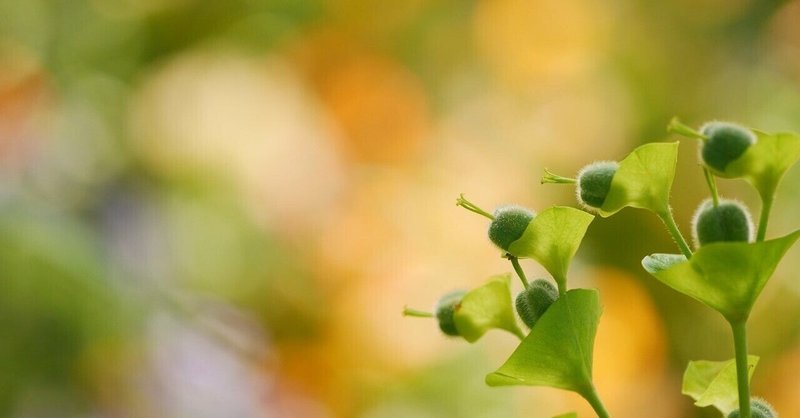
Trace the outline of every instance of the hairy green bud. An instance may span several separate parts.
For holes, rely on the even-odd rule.
[[[774,409],[768,402],[763,399],[759,398],[751,398],[751,418],[777,418],[778,416],[777,412]],[[729,414],[727,418],[740,418],[740,411],[737,409]]]
[[[742,204],[734,200],[721,199],[715,208],[711,199],[707,199],[698,207],[693,218],[693,235],[696,248],[715,242],[741,241],[746,242],[751,241],[754,229],[749,210]]]
[[[559,295],[558,291],[555,286],[545,279],[538,279],[530,283],[530,286],[517,295],[515,303],[518,314],[523,321],[529,328],[533,328],[535,324],[551,305],[558,299]]]
[[[614,161],[602,161],[593,163],[584,167],[579,173],[577,179],[578,184],[576,189],[578,200],[584,205],[593,208],[601,208],[610,189],[613,177],[620,165]]]
[[[434,309],[434,313],[439,325],[439,327],[444,334],[451,336],[459,336],[460,334],[455,326],[454,315],[456,310],[460,304],[462,299],[466,292],[462,290],[456,290],[445,294],[438,301]]]
[[[534,212],[523,207],[515,205],[508,205],[497,208],[493,214],[494,218],[489,227],[488,234],[490,240],[501,249],[508,251],[510,245],[521,237],[535,216]]]
[[[739,158],[757,140],[755,135],[751,130],[735,124],[727,122],[715,122],[705,123],[700,129],[700,133],[707,138],[700,145],[700,155],[703,162],[706,166],[721,172],[725,170],[729,163]]]

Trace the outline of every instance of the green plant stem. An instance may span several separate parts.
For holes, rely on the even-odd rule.
[[[562,277],[558,276],[560,277],[554,277],[555,280],[557,284],[559,295],[560,297],[565,295],[567,291],[566,282],[566,277]]]
[[[683,254],[688,259],[690,259],[692,255],[691,249],[682,235],[675,221],[670,208],[657,214],[665,225],[673,239],[676,243]]]
[[[715,180],[712,174],[709,169],[704,167],[703,171],[712,196],[713,206],[716,208],[719,204],[719,197],[717,188]]]
[[[522,282],[525,289],[529,288],[529,284],[524,272],[519,263],[518,258],[509,254],[506,256],[511,262],[515,271]]]
[[[404,307],[403,312],[403,316],[419,317],[426,318],[430,318],[435,316],[432,313],[414,309],[412,308]]]
[[[774,198],[774,194],[770,194],[768,197],[762,197],[762,207],[760,215],[757,235],[756,240],[758,242],[764,241],[766,235],[766,231],[769,218]]]
[[[749,371],[747,347],[746,334],[746,321],[742,320],[737,322],[731,322],[734,340],[739,404],[740,418],[751,418],[750,392],[749,387]]]
[[[593,384],[588,390],[581,394],[589,403],[597,414],[599,418],[610,418],[610,415],[605,408]]]
[[[513,330],[510,331],[515,335],[522,341],[526,336],[523,331],[518,327],[520,326],[515,326]]]

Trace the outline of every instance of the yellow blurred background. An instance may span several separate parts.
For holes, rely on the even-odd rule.
[[[485,238],[485,221],[453,205],[460,192],[486,208],[512,202],[540,210],[552,205],[576,205],[572,189],[538,184],[543,168],[569,175],[591,161],[617,159],[642,142],[679,140],[664,131],[673,114],[694,126],[710,119],[732,120],[767,131],[800,129],[800,2],[743,0],[607,1],[573,0],[0,0],[0,417],[121,417],[418,418],[549,417],[571,411],[594,416],[578,395],[545,388],[489,388],[482,382],[515,348],[514,336],[492,332],[474,345],[440,335],[433,321],[401,317],[402,306],[428,307],[450,289],[470,287],[511,268]],[[629,209],[612,218],[595,220],[572,268],[571,286],[600,288],[604,309],[595,349],[595,379],[611,413],[620,418],[719,417],[719,412],[695,408],[680,392],[680,377],[688,360],[733,358],[727,325],[710,310],[655,282],[638,265],[644,254],[676,251],[657,218]],[[800,417],[800,313],[799,248],[786,257],[757,305],[750,325],[751,351],[763,357],[753,379],[754,393],[770,400],[784,417]],[[685,235],[694,208],[707,194],[696,160],[696,143],[683,139],[672,205]],[[781,235],[799,227],[800,173],[795,168],[783,182],[768,235]],[[758,209],[757,195],[739,182],[722,181],[721,191]],[[529,276],[544,276],[544,269],[527,261]]]

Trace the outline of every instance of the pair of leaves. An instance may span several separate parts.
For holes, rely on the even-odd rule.
[[[546,386],[574,391],[586,397],[592,389],[592,365],[594,340],[601,313],[598,291],[589,289],[575,289],[567,292],[554,302],[506,362],[498,370],[486,376],[486,383],[490,386],[524,385],[533,386]]]
[[[538,214],[528,226],[521,237],[509,245],[509,253],[517,257],[535,259],[552,275],[559,285],[559,289],[565,289],[568,268],[571,261],[578,249],[588,227],[595,216],[574,208],[556,206],[547,209]]]
[[[792,133],[783,133],[769,134],[758,131],[754,131],[757,137],[757,141],[749,147],[740,157],[728,164],[723,172],[712,170],[717,176],[729,178],[743,178],[755,188],[763,199],[773,196],[781,179],[788,169],[800,159],[800,135]]]
[[[700,407],[713,406],[725,415],[738,408],[738,393],[736,363],[734,359],[726,361],[691,361],[687,367],[683,377],[682,393],[691,397],[695,400],[695,405]],[[752,377],[755,368],[759,361],[759,357],[750,355],[748,359],[748,379]]]
[[[684,256],[668,254],[654,254],[643,258],[642,264],[646,271],[668,286],[699,301],[721,313],[730,322],[744,321],[748,316],[754,303],[784,255],[800,236],[800,230],[780,238],[757,243],[729,242],[718,242],[701,247],[688,262]]]
[[[459,334],[470,343],[475,342],[491,329],[500,329],[508,331],[521,337],[523,335],[518,325],[511,299],[510,283],[511,273],[491,277],[486,284],[470,291],[464,295],[454,314],[454,321]]]

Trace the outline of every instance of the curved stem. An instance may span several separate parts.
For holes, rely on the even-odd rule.
[[[597,414],[599,418],[610,418],[610,415],[605,408],[593,384],[589,390],[581,394],[589,403]]]
[[[521,267],[519,263],[518,258],[509,254],[506,257],[511,261],[512,265],[518,276],[522,282],[525,289],[529,288],[529,284],[524,272]]]
[[[703,171],[712,196],[713,204],[715,208],[719,205],[719,197],[717,188],[715,180],[712,174],[709,169],[704,167]]]
[[[758,242],[764,241],[768,222],[774,198],[774,194],[769,194],[766,198],[762,196],[762,206],[760,215],[757,235],[756,240]]]
[[[692,252],[689,246],[680,231],[673,217],[671,210],[667,209],[667,210],[657,214],[667,228],[670,234],[683,254],[687,259],[691,258]]]
[[[747,347],[746,334],[746,321],[740,321],[738,322],[731,322],[734,340],[737,377],[737,382],[739,402],[739,408],[740,418],[751,418],[750,392],[749,387],[749,371]]]

